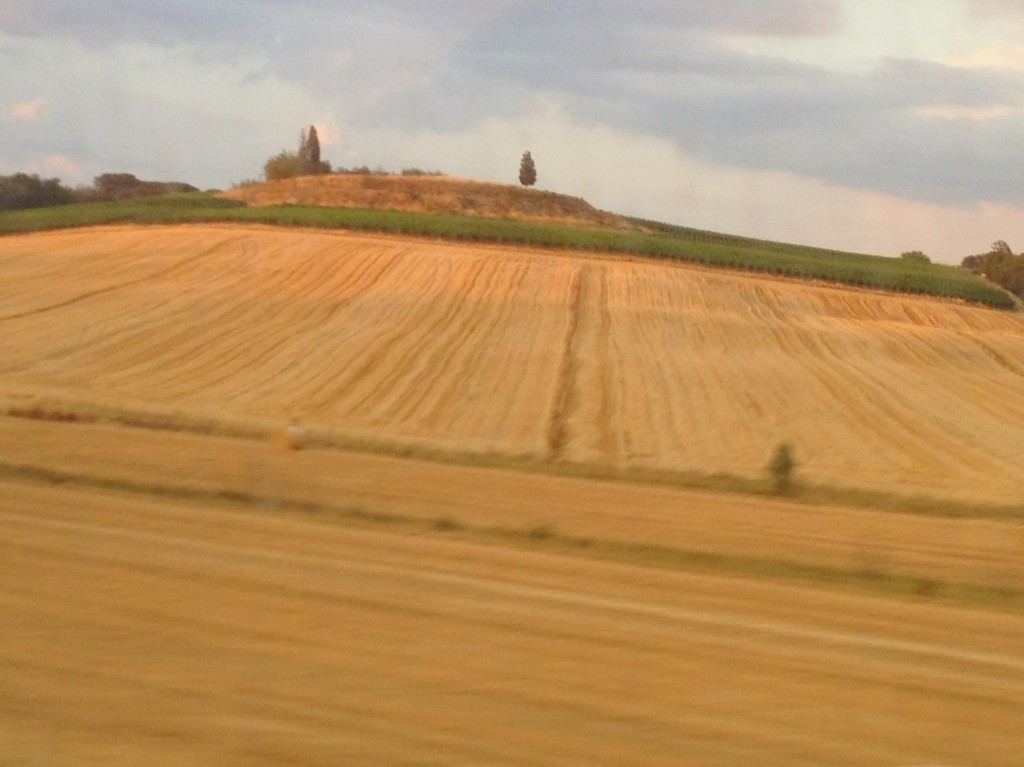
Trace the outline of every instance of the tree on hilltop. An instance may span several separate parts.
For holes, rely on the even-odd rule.
[[[42,179],[36,174],[17,173],[13,175],[0,176],[0,211],[28,209],[66,204],[73,201],[73,192],[62,185],[58,178]]]
[[[536,183],[537,175],[535,164],[530,151],[525,151],[521,159],[519,174],[519,181],[524,186],[532,186]]]
[[[302,130],[298,152],[283,151],[268,160],[264,166],[264,175],[267,181],[307,175],[318,175],[332,172],[330,162],[322,161],[319,138],[315,126],[311,125],[308,130]]]
[[[901,253],[900,257],[905,260],[922,263],[931,263],[930,259],[923,251],[917,250],[907,251]]]
[[[987,253],[969,256],[963,259],[961,266],[989,279],[1001,287],[1020,297],[1024,297],[1024,254],[1015,255],[1005,241],[999,240],[994,242]]]
[[[307,167],[315,174],[321,172],[320,145],[317,131],[315,125],[311,125],[308,131],[303,131],[300,143],[299,155],[302,159]]]

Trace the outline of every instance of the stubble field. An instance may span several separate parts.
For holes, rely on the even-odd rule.
[[[1019,455],[1024,439],[1024,320],[1021,316],[936,301],[627,260],[328,233],[318,234],[227,227],[107,228],[0,240],[0,400],[10,407],[102,408],[195,421],[207,418],[222,428],[273,430],[296,418],[329,442],[369,441],[391,448],[416,447],[628,468],[758,477],[779,442],[792,442],[804,482],[999,503],[1019,503],[1024,494]]]
[[[1024,495],[1019,456],[1024,440],[1024,321],[1017,315],[936,301],[623,259],[346,234],[212,226],[98,229],[0,238],[0,503],[0,761],[15,764],[560,764],[1015,765],[1024,744],[1018,715],[1024,704],[1024,527],[1017,511]],[[823,505],[685,487],[715,473],[755,482],[777,443],[794,444],[801,483],[937,498],[905,513],[844,502]],[[282,453],[270,437],[293,419],[313,438],[308,450]]]

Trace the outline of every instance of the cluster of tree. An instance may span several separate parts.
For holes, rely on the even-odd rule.
[[[63,185],[58,178],[43,179],[36,174],[19,173],[7,176],[0,176],[0,210],[19,210],[62,205],[71,203],[121,200],[144,196],[197,191],[197,187],[184,183],[143,181],[128,173],[110,173],[97,176],[92,187],[69,188]]]
[[[331,163],[322,159],[319,138],[316,127],[312,125],[307,129],[302,131],[297,151],[282,151],[265,162],[263,171],[265,180],[271,181],[302,176],[336,173],[343,174],[387,174],[383,167],[372,170],[367,166],[332,169]],[[522,154],[519,171],[519,182],[525,186],[533,186],[537,180],[537,171],[531,152],[527,151]],[[406,176],[427,175],[444,175],[439,171],[426,171],[414,167],[402,169],[401,174]],[[243,185],[255,182],[247,181]]]
[[[75,201],[73,191],[63,186],[58,178],[42,179],[36,174],[19,173],[0,177],[0,210],[19,210],[60,205]]]
[[[923,251],[917,250],[907,251],[901,253],[901,258],[905,260],[921,263],[931,263],[930,259]]]
[[[108,173],[95,177],[93,189],[80,190],[81,197],[99,201],[112,201],[130,199],[139,197],[181,193],[198,191],[197,187],[183,182],[161,182],[141,180],[129,173]]]
[[[1024,298],[1024,253],[1015,255],[1005,241],[1000,240],[995,242],[987,253],[968,256],[962,260],[961,266],[975,273],[983,276],[1016,295]]]
[[[315,126],[310,126],[309,130],[302,130],[298,152],[283,151],[268,160],[264,166],[264,175],[267,181],[310,175],[318,175],[330,173],[332,169],[330,163],[321,159],[321,152],[319,139]]]

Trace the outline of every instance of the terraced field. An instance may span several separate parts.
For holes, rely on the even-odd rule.
[[[0,400],[8,411],[48,408],[75,413],[119,413],[234,433],[267,433],[296,418],[325,443],[492,454],[629,469],[650,469],[759,477],[775,445],[792,442],[804,482],[1017,504],[1024,495],[1019,449],[1024,443],[1024,320],[1021,316],[942,302],[648,262],[357,235],[223,226],[106,228],[0,239]]]

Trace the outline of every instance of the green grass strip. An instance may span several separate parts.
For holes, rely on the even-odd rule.
[[[1008,293],[957,267],[764,241],[633,219],[633,232],[592,229],[485,218],[392,211],[292,205],[250,207],[241,202],[216,197],[208,192],[141,198],[119,202],[79,204],[32,210],[0,213],[0,234],[15,234],[52,229],[124,223],[143,224],[171,224],[228,222],[331,229],[343,229],[439,238],[452,241],[482,242],[632,255],[838,283],[868,288],[956,299],[1000,309],[1013,309],[1016,303]]]

